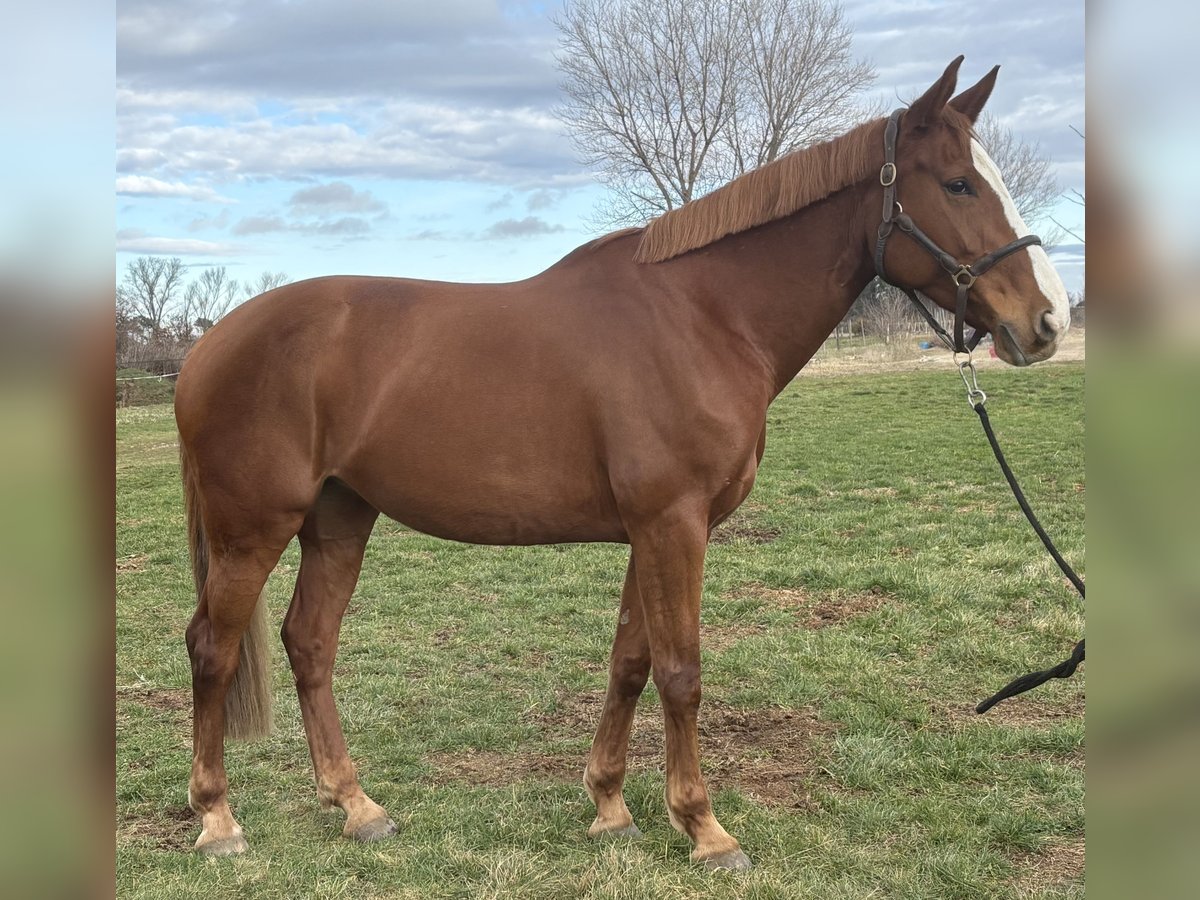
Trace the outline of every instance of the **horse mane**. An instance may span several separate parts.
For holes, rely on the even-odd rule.
[[[871,175],[881,165],[883,119],[878,119],[858,126],[838,138],[787,154],[738,178],[702,197],[661,215],[647,225],[634,257],[635,261],[647,263],[661,262],[711,243],[723,237],[787,216]]]

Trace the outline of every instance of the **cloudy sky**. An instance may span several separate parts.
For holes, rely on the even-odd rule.
[[[191,267],[226,265],[235,278],[252,279],[264,270],[283,271],[293,279],[333,273],[382,274],[465,281],[505,281],[535,274],[596,233],[589,220],[603,191],[578,161],[553,108],[558,101],[554,27],[550,21],[561,3],[513,0],[117,0],[117,266],[144,254],[178,255]],[[1063,188],[1083,191],[1083,141],[1070,126],[1084,130],[1084,12],[1081,0],[1048,5],[1038,0],[855,0],[844,5],[855,32],[855,50],[878,68],[877,96],[889,107],[921,93],[956,54],[965,53],[964,85],[1000,62],[1002,74],[988,109],[1024,139],[1038,142],[1052,160]],[[1068,236],[1054,255],[1070,290],[1082,286],[1082,247]],[[1064,198],[1054,215],[1082,237],[1083,210]]]

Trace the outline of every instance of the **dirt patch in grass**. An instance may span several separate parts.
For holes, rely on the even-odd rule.
[[[865,592],[811,592],[802,588],[774,588],[752,583],[737,589],[731,596],[738,598],[752,598],[772,607],[792,612],[804,628],[817,629],[839,625],[868,614],[886,605],[898,605],[899,601],[877,587]]]
[[[1071,840],[1051,843],[1037,853],[1023,854],[1012,862],[1017,874],[1010,880],[1018,897],[1029,897],[1041,894],[1048,888],[1082,882],[1085,874],[1085,842],[1083,837]]]
[[[807,785],[820,771],[816,763],[827,751],[835,726],[818,718],[813,711],[775,708],[741,709],[709,701],[701,707],[699,726],[702,765],[712,789],[733,788],[766,805],[806,808],[812,803]],[[464,781],[497,788],[525,780],[577,783],[581,780],[587,752],[549,754],[528,748],[508,752],[486,751],[446,752],[428,755],[436,782]],[[603,706],[603,695],[596,693],[564,698],[555,710],[531,716],[548,739],[576,738],[593,733]],[[640,708],[629,739],[628,768],[629,773],[664,770],[663,717],[658,709]]]
[[[731,623],[709,624],[701,623],[700,649],[715,652],[724,652],[745,638],[761,635],[767,632],[768,627],[762,624],[740,623]]]
[[[117,697],[132,700],[144,706],[156,709],[170,711],[177,711],[190,710],[192,702],[192,695],[189,689],[173,688],[133,687],[118,690]]]
[[[564,782],[582,779],[583,760],[577,756],[562,754],[542,754],[518,751],[507,752],[469,749],[461,752],[440,752],[426,755],[426,759],[434,768],[434,781],[439,784],[454,782],[467,782],[476,786],[500,787],[523,781],[545,781]]]
[[[129,814],[121,817],[117,824],[117,845],[137,844],[165,851],[190,851],[199,832],[199,819],[190,808],[185,805],[170,807],[161,811],[158,815],[144,814]]]
[[[751,515],[738,512],[732,515],[713,530],[709,543],[716,545],[726,545],[736,543],[764,544],[774,542],[782,533],[781,529],[761,522]]]
[[[939,712],[946,719],[952,722],[988,722],[1013,727],[1044,728],[1083,718],[1085,713],[1085,697],[1081,692],[1056,700],[1044,700],[1030,694],[1013,697],[999,703],[982,716],[975,713],[975,704],[982,698],[983,690],[980,697],[946,704]]]
[[[149,558],[147,554],[136,554],[117,558],[115,567],[117,572],[132,572],[141,570]]]

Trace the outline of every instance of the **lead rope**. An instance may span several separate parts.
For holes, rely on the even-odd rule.
[[[985,409],[986,395],[979,387],[971,353],[986,331],[978,328],[968,338],[964,333],[969,291],[976,279],[1001,260],[1022,248],[1042,243],[1035,234],[1021,237],[966,266],[940,247],[915,224],[896,199],[898,171],[895,160],[900,118],[905,110],[901,108],[891,112],[884,130],[884,162],[878,178],[883,190],[882,217],[878,227],[874,259],[877,274],[881,280],[892,284],[886,273],[885,256],[887,241],[895,228],[905,233],[930,253],[955,282],[956,297],[953,336],[939,323],[913,289],[894,284],[905,293],[942,342],[951,350],[967,390],[969,403],[978,415],[992,449],[1009,485],[1025,516],[1059,567],[1084,598],[1084,584],[1058,551],[1032,511],[1002,453]],[[976,712],[982,714],[1000,701],[1029,690],[1052,678],[1068,678],[1084,660],[1084,643],[1081,639],[1068,659],[1054,667],[1017,678],[996,694],[977,705]]]
[[[992,450],[1013,494],[1026,518],[1055,562],[1084,600],[1085,586],[1083,581],[1063,557],[1035,515],[1004,456],[993,429],[985,406],[987,397],[977,384],[975,366],[968,352],[965,362],[956,360],[960,374],[967,388],[968,401],[978,416]],[[1001,701],[1032,689],[1053,678],[1067,678],[1074,674],[1078,666],[1085,658],[1085,641],[1080,639],[1067,659],[1053,667],[1024,675],[1013,680],[998,692],[978,704],[974,710],[981,715]]]

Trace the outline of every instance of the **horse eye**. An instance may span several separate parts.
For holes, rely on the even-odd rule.
[[[951,193],[957,195],[969,195],[973,193],[969,184],[965,179],[956,179],[945,185],[946,189]]]

